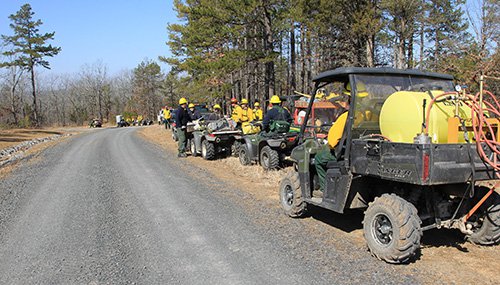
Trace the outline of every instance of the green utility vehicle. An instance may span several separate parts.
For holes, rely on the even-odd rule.
[[[459,229],[471,242],[482,245],[497,245],[500,240],[500,201],[498,191],[491,180],[498,179],[498,165],[493,163],[498,160],[496,143],[485,144],[475,133],[484,132],[484,137],[498,143],[500,124],[495,112],[490,111],[487,119],[493,127],[474,126],[471,117],[485,114],[484,112],[472,113],[470,106],[475,103],[473,98],[455,90],[452,76],[414,70],[401,70],[389,68],[340,68],[322,73],[314,78],[315,89],[324,88],[329,92],[348,94],[347,120],[338,144],[330,150],[325,138],[312,135],[308,130],[319,127],[307,125],[314,100],[312,96],[299,136],[299,145],[294,148],[291,155],[295,167],[280,181],[280,203],[286,214],[292,217],[302,217],[307,215],[309,205],[313,205],[343,214],[347,209],[364,209],[363,232],[369,249],[374,256],[389,263],[402,263],[410,261],[418,255],[422,233],[430,229],[449,228]],[[320,164],[315,157],[327,151],[333,158],[325,164]],[[322,168],[326,173],[325,180],[320,181],[317,170]],[[321,189],[321,181],[326,185]]]

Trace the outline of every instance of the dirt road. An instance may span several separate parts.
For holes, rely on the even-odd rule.
[[[45,150],[36,161],[24,162],[10,175],[0,181],[0,284],[7,284],[133,284],[414,284],[429,281],[420,275],[425,270],[415,266],[391,266],[375,260],[356,237],[356,224],[332,222],[331,216],[319,210],[311,219],[299,220],[288,219],[275,207],[242,188],[251,184],[238,186],[192,163],[195,158],[180,161],[170,152],[148,142],[136,134],[140,127],[102,130],[75,136]],[[345,229],[343,233],[336,234],[323,220]],[[170,140],[164,131],[156,127],[149,127],[154,131]],[[495,283],[497,275],[481,282]],[[448,279],[438,280],[432,283],[448,283]],[[356,214],[352,214],[350,221],[357,221]]]

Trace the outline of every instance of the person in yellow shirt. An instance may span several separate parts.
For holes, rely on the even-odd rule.
[[[261,108],[260,109],[260,104],[259,102],[255,102],[253,111],[254,117],[254,119],[258,121],[262,121],[263,119],[263,112]]]
[[[232,98],[231,101],[231,119],[235,121],[236,123],[240,125],[243,112],[243,109],[239,106],[236,98]]]
[[[254,120],[253,110],[252,109],[248,107],[248,100],[246,99],[242,99],[241,101],[241,105],[242,113],[240,121],[242,123],[246,122],[250,122]]]
[[[172,117],[170,109],[167,107],[166,106],[164,113],[165,127],[166,129],[170,129],[171,127],[171,121]]]

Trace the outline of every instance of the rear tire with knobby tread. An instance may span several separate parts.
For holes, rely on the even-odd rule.
[[[260,163],[263,168],[267,171],[272,170],[276,170],[278,169],[280,164],[280,160],[279,155],[277,151],[272,149],[270,146],[266,145],[261,149],[260,154]]]
[[[231,146],[231,151],[230,155],[234,157],[239,157],[240,149],[243,144],[239,141],[235,140]]]
[[[489,198],[485,202],[484,208],[486,208],[482,217],[482,224],[480,228],[473,232],[473,234],[467,236],[467,239],[471,242],[478,245],[489,246],[496,245],[500,243],[500,195],[494,191]]]
[[[396,264],[409,262],[415,257],[420,248],[420,240],[422,235],[421,222],[415,206],[395,194],[384,194],[370,203],[368,208],[365,212],[363,223],[363,232],[369,249],[372,254],[379,259],[387,262]]]
[[[244,144],[242,144],[239,149],[239,158],[240,164],[246,166],[251,164],[251,160],[249,154],[248,146]]]
[[[202,143],[202,155],[205,160],[213,160],[215,157],[215,145],[207,140],[204,140]]]

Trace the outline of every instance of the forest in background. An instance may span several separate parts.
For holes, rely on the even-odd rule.
[[[0,70],[0,127],[19,126],[84,124],[94,117],[111,122],[116,114],[140,115],[154,119],[161,105],[175,106],[179,97],[186,97],[195,102],[226,104],[231,97],[263,102],[273,95],[292,95],[294,91],[312,93],[311,77],[322,71],[344,66],[412,68],[453,74],[459,83],[467,85],[472,91],[476,91],[480,73],[491,78],[489,87],[499,95],[500,59],[499,45],[500,17],[500,3],[495,0],[331,0],[175,0],[174,4],[179,23],[169,24],[167,40],[172,56],[157,59],[170,65],[170,71],[163,71],[155,60],[145,59],[133,69],[109,76],[105,63],[100,61],[83,66],[77,74],[44,76],[39,73],[34,74],[34,83],[30,82],[30,69],[21,64],[4,64]],[[14,47],[3,37],[0,62],[15,62],[15,55],[9,53]],[[32,85],[36,88],[37,97],[33,98]],[[49,66],[40,65],[38,71]],[[57,43],[57,33],[53,41]]]
[[[218,0],[174,0],[180,24],[169,24],[169,44],[174,56],[160,59],[171,65],[174,72],[185,75],[181,90],[186,94],[195,94],[208,101],[213,97],[225,102],[230,97],[244,98],[262,101],[274,94],[282,96],[292,94],[295,90],[305,93],[312,92],[311,78],[322,71],[344,66],[412,68],[452,74],[460,84],[468,85],[472,90],[476,90],[480,74],[499,77],[500,54],[498,49],[500,26],[500,3],[495,0],[471,1],[453,0]]]

